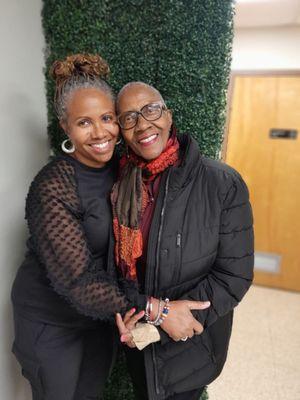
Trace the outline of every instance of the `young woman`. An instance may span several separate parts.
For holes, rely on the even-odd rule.
[[[116,177],[116,166],[112,158],[120,130],[116,119],[114,95],[104,79],[109,71],[108,65],[100,56],[76,54],[53,64],[52,73],[56,83],[55,106],[60,123],[68,138],[62,142],[63,155],[57,157],[43,168],[34,179],[30,187],[26,203],[26,214],[30,235],[26,257],[16,276],[12,290],[15,324],[15,336],[13,351],[21,365],[23,374],[30,381],[34,400],[68,400],[99,399],[112,362],[114,350],[114,332],[111,324],[107,323],[117,311],[123,312],[133,305],[145,304],[144,296],[137,297],[135,291],[129,288],[121,293],[117,285],[111,237],[111,213],[109,201],[109,194]]]
[[[161,95],[155,88],[140,82],[126,84],[119,94],[117,100],[118,120],[129,152],[121,161],[121,172],[112,194],[117,263],[122,275],[140,283],[148,297],[146,319],[148,323],[163,329],[168,335],[161,331],[159,341],[148,346],[142,352],[135,349],[135,323],[140,318],[129,311],[123,320],[118,314],[117,321],[122,341],[128,344],[127,358],[135,388],[137,400],[198,400],[205,386],[219,375],[225,362],[231,332],[233,309],[243,297],[252,282],[253,274],[253,243],[252,214],[246,186],[239,174],[227,165],[201,156],[196,142],[188,135],[178,135],[172,121],[172,113],[167,108]],[[176,319],[185,304],[184,300],[210,301],[211,307],[190,313],[191,319],[182,324]]]

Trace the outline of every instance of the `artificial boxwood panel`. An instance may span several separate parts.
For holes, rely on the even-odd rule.
[[[123,84],[133,80],[142,80],[155,86],[161,91],[173,113],[175,122],[180,132],[189,132],[196,138],[203,154],[213,157],[218,156],[224,127],[226,94],[229,74],[232,36],[232,23],[233,9],[231,0],[133,0],[129,1],[105,0],[44,0],[42,14],[44,31],[46,42],[46,71],[55,59],[60,59],[71,53],[84,52],[100,53],[109,63],[112,71],[109,81],[117,92]],[[63,138],[54,113],[52,104],[53,94],[53,83],[46,72],[48,108],[49,133],[52,149],[57,151]]]
[[[68,54],[81,52],[100,53],[108,62],[112,71],[109,82],[117,92],[126,83],[133,80],[140,80],[155,86],[162,94],[173,112],[174,121],[180,132],[189,132],[196,138],[203,154],[217,158],[220,149],[225,119],[226,92],[229,76],[232,38],[233,32],[233,13],[232,0],[65,0],[43,0],[42,20],[46,44],[46,89],[48,105],[48,132],[52,149],[55,153],[59,151],[63,135],[55,115],[52,102],[54,87],[47,71],[54,60],[63,58]],[[113,390],[114,386],[125,370],[122,364],[107,391],[105,399],[110,400],[132,399],[132,389]]]
[[[127,371],[125,357],[122,350],[120,351],[118,359],[114,369],[113,370],[106,387],[104,395],[103,400],[134,400],[133,389]],[[201,396],[200,400],[208,400],[209,398],[207,390],[205,389]]]

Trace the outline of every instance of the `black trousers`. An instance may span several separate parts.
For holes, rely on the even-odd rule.
[[[136,400],[152,400],[148,398],[147,389],[146,377],[144,363],[144,359],[143,352],[136,349],[132,349],[127,347],[125,349],[127,363],[129,371],[133,384]],[[199,400],[204,389],[202,386],[201,388],[194,390],[182,393],[176,394],[166,398],[165,400]]]
[[[104,324],[96,328],[87,329],[62,327],[28,320],[19,314],[15,313],[15,340],[13,346],[13,351],[22,367],[22,373],[30,382],[33,400],[100,400],[104,386],[111,368],[114,355],[114,347],[115,334],[113,328]]]

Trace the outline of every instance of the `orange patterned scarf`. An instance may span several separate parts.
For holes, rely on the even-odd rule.
[[[179,143],[176,136],[175,128],[173,128],[172,133],[167,143],[165,150],[155,159],[148,162],[141,158],[131,151],[128,156],[123,156],[120,162],[120,176],[113,188],[111,197],[113,212],[113,227],[116,241],[115,248],[115,252],[116,262],[124,278],[132,280],[136,280],[136,261],[142,255],[143,247],[143,240],[140,225],[144,211],[149,201],[148,194],[145,183],[155,179],[156,176],[170,166],[175,164],[179,157]]]

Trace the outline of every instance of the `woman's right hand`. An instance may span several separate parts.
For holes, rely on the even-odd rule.
[[[202,324],[195,319],[191,311],[192,310],[204,310],[210,306],[210,302],[206,301],[207,302],[184,300],[179,300],[175,301],[171,301],[168,315],[165,319],[161,325],[161,327],[174,341],[178,341],[184,338],[188,337],[190,338],[194,336],[194,334],[200,334],[203,332],[203,328]]]
[[[140,319],[144,317],[145,312],[143,311],[138,312],[140,313],[135,314],[136,310],[135,308],[130,309],[132,310],[127,311],[123,320],[120,313],[116,313],[116,323],[119,331],[120,337],[120,341],[128,346],[132,348],[136,347],[131,332],[135,327],[136,324]]]

